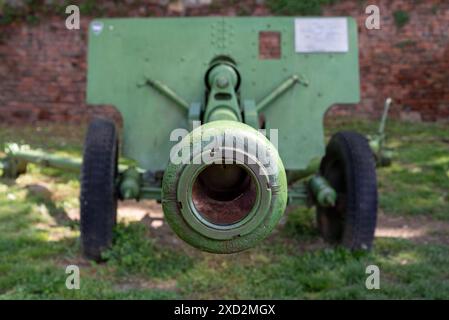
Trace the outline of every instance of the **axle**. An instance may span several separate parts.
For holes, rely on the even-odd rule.
[[[43,167],[50,167],[75,172],[80,172],[82,162],[81,158],[77,158],[63,157],[48,153],[41,150],[34,150],[29,147],[30,146],[11,143],[6,145],[5,151],[7,158],[1,161],[3,164],[4,175],[14,176],[15,174],[13,169],[12,160],[14,159],[16,163],[20,163],[25,166],[28,163],[34,163]]]

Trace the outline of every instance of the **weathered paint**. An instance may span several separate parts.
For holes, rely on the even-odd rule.
[[[330,106],[337,103],[355,103],[359,101],[359,78],[357,32],[356,21],[347,17],[348,25],[349,51],[345,53],[295,53],[293,17],[232,18],[208,17],[199,18],[102,19],[96,20],[102,23],[102,32],[89,30],[88,75],[87,99],[90,104],[113,104],[122,113],[124,121],[123,148],[125,156],[136,160],[141,168],[154,171],[165,170],[170,150],[174,143],[169,141],[170,132],[175,128],[192,129],[183,107],[153,88],[144,84],[149,79],[164,84],[189,104],[205,102],[205,74],[212,60],[218,56],[229,56],[234,60],[241,76],[239,95],[241,101],[252,100],[257,104],[288,78],[297,75],[309,86],[294,85],[262,110],[269,128],[279,129],[279,152],[287,170],[304,170],[312,159],[321,157],[324,153],[323,115]],[[280,32],[281,59],[259,59],[259,33],[264,31]]]
[[[270,234],[283,214],[287,203],[287,181],[284,167],[276,149],[271,144],[268,139],[259,132],[245,124],[233,121],[215,121],[206,124],[196,129],[183,139],[182,144],[197,152],[192,154],[192,159],[201,154],[210,152],[209,144],[210,138],[214,135],[221,135],[227,130],[231,130],[235,133],[244,136],[250,141],[255,141],[260,144],[270,146],[270,157],[277,167],[276,174],[266,175],[267,183],[258,182],[257,186],[262,192],[258,197],[260,201],[258,206],[255,206],[253,214],[245,223],[228,226],[224,229],[220,226],[206,225],[199,219],[195,221],[195,215],[191,212],[194,210],[189,200],[192,187],[192,183],[185,183],[186,179],[191,181],[195,178],[192,172],[200,168],[202,164],[169,164],[164,174],[162,190],[162,204],[166,220],[175,232],[186,242],[204,251],[219,253],[230,253],[244,250],[253,246]]]

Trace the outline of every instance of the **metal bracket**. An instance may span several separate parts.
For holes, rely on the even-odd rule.
[[[148,85],[153,88],[161,94],[169,99],[177,105],[179,106],[187,112],[189,112],[189,103],[186,101],[181,97],[173,90],[169,87],[163,83],[157,80],[153,80],[146,77],[145,84]]]
[[[241,111],[237,97],[236,88],[238,79],[238,75],[233,67],[225,64],[219,64],[214,66],[208,74],[208,81],[210,89],[204,115],[204,122],[209,122],[217,120],[221,120],[242,121]]]
[[[288,90],[293,87],[296,83],[300,83],[306,87],[309,85],[309,81],[303,77],[297,75],[293,75],[287,79],[274,89],[264,98],[258,103],[256,108],[258,112],[260,112],[265,108],[271,104],[278,98]]]

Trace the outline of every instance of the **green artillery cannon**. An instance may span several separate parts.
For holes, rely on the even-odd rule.
[[[370,146],[375,156],[376,162],[378,166],[390,166],[393,156],[393,151],[385,147],[385,142],[386,138],[385,129],[388,113],[393,102],[392,98],[387,98],[385,101],[384,108],[379,126],[378,133],[372,136],[368,136]]]
[[[155,199],[161,202],[166,221],[180,237],[195,248],[214,253],[232,253],[250,248],[270,234],[282,216],[288,203],[317,206],[317,226],[326,241],[353,249],[369,249],[373,242],[377,210],[377,194],[375,161],[367,139],[355,132],[337,132],[325,147],[323,116],[332,105],[357,103],[360,99],[357,33],[356,22],[351,18],[290,18],[285,17],[245,18],[208,18],[158,19],[104,19],[91,22],[89,34],[87,102],[91,104],[111,104],[117,108],[123,119],[123,130],[120,142],[115,125],[107,119],[96,119],[90,124],[86,137],[81,172],[81,189],[80,202],[82,247],[85,255],[97,260],[112,242],[118,199]],[[81,161],[67,161],[41,154],[28,157],[27,150],[10,150],[4,165],[12,176],[23,173],[24,163],[35,160],[44,165],[58,165],[79,168]],[[134,160],[137,166],[117,166],[120,149],[124,157]]]

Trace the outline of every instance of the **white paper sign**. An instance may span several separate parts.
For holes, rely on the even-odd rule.
[[[349,48],[348,41],[348,23],[347,18],[297,18],[295,21],[295,51],[301,53],[339,52],[348,52]]]

